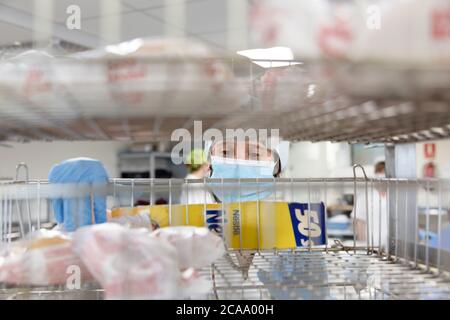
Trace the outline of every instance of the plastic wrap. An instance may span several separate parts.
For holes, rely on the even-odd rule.
[[[14,89],[18,93],[23,94],[24,98],[32,99],[36,99],[52,92],[54,86],[51,77],[51,62],[54,58],[53,56],[44,51],[33,50],[29,50],[18,55],[0,62],[1,73],[0,76],[0,83],[4,86],[8,86]]]
[[[207,292],[210,288],[209,282],[202,278],[192,269],[181,271],[179,260],[179,252],[166,240],[150,236],[148,229],[130,229],[115,223],[107,223],[99,225],[90,226],[78,229],[74,235],[74,249],[92,274],[105,290],[105,299],[179,299],[193,295]]]
[[[31,125],[42,126],[49,125],[54,117],[64,120],[74,119],[75,115],[71,110],[67,101],[61,101],[59,95],[61,92],[57,89],[58,85],[55,80],[53,62],[54,64],[55,58],[45,51],[31,50],[22,53],[12,58],[5,60],[0,63],[0,97],[4,99],[9,105],[15,107],[7,107],[2,109],[2,113],[5,121],[9,115],[15,120],[26,122]],[[25,107],[30,105],[34,106],[25,111]]]
[[[63,121],[67,121],[71,124],[82,115],[87,118],[116,118],[125,116],[131,119],[163,113],[173,115],[192,115],[193,111],[205,114],[221,114],[230,112],[234,108],[238,108],[246,96],[247,90],[234,76],[226,61],[220,58],[220,53],[214,51],[202,43],[184,39],[137,39],[130,41],[68,56],[54,57],[44,51],[28,51],[0,63],[0,100],[6,100],[12,106],[23,105],[24,111],[17,107],[11,110],[11,116],[40,126],[60,124],[60,128],[66,128]],[[9,109],[2,112],[8,115]]]
[[[332,83],[323,81],[327,76],[318,68],[312,69],[311,67],[307,69],[302,66],[294,65],[293,66],[272,68],[266,69],[265,73],[256,81],[256,95],[263,111],[275,111],[279,112],[290,111],[294,111],[306,106],[324,102],[335,97],[336,93]]]
[[[83,99],[82,106],[86,115],[94,115],[99,105],[110,105],[111,115],[119,116],[125,114],[130,117],[158,113],[159,115],[164,105],[164,112],[174,114],[187,114],[200,110],[204,113],[224,112],[221,107],[233,108],[239,106],[241,97],[235,93],[239,88],[231,81],[235,79],[230,69],[221,61],[217,59],[217,54],[204,45],[191,40],[177,39],[136,39],[130,41],[75,55],[73,64],[68,64],[59,70],[59,82],[67,88],[75,99]],[[85,96],[96,87],[95,96],[96,100],[89,101]],[[86,80],[86,73],[90,76]]]
[[[264,0],[256,2],[251,13],[251,34],[256,45],[260,47],[289,46],[298,57],[311,58],[328,57],[350,59],[355,61],[368,60],[408,63],[414,63],[444,62],[448,64],[450,60],[450,45],[448,17],[450,10],[450,3],[446,0],[413,0],[393,1],[375,0],[371,1],[289,0],[284,1],[270,0]]]
[[[0,282],[19,285],[61,285],[66,284],[71,273],[71,266],[79,267],[81,280],[90,280],[92,278],[77,255],[75,255],[72,249],[72,240],[69,235],[56,231],[40,230],[31,235],[29,239],[25,239],[11,245],[0,258]]]
[[[148,229],[152,232],[154,230],[154,226],[151,222],[149,215],[145,212],[141,212],[135,215],[125,215],[118,217],[109,219],[109,222],[127,226],[130,228],[144,228]]]
[[[176,227],[169,227],[158,229],[151,234],[155,238],[167,240],[170,243],[176,248],[181,268],[190,268],[188,267],[199,268],[204,267],[212,263],[223,255],[225,251],[223,240],[218,236],[210,231],[206,228],[202,228],[185,226],[180,226]]]
[[[45,230],[36,232],[28,238],[13,244],[9,247],[0,247],[0,282],[15,285],[34,285],[38,286],[55,285],[67,285],[74,266],[79,268],[80,281],[98,282],[105,291],[105,299],[180,299],[205,295],[211,288],[211,282],[200,275],[194,267],[199,267],[212,262],[223,254],[223,245],[220,238],[209,233],[208,229],[194,228],[183,229],[171,228],[162,234],[170,234],[167,240],[162,236],[152,236],[149,230],[144,228],[134,229],[113,222],[83,227],[71,234]],[[189,245],[185,248],[193,256],[206,256],[192,259],[186,257],[178,240],[182,239]],[[205,241],[203,245],[198,241]]]
[[[199,274],[197,270],[193,268],[190,268],[183,271],[182,274],[179,291],[179,298],[190,298],[194,299],[199,298],[203,298],[205,294],[209,292],[212,288],[212,282]]]

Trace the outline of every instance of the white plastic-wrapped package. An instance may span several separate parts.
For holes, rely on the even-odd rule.
[[[11,115],[14,119],[34,125],[43,127],[50,124],[54,125],[52,118],[58,119],[58,121],[70,120],[76,118],[77,115],[70,106],[70,104],[58,88],[58,84],[55,78],[55,64],[56,58],[45,51],[33,50],[29,50],[0,63],[0,95],[7,101],[11,108],[5,107],[1,112],[6,116]]]
[[[200,275],[198,271],[193,268],[190,268],[183,271],[182,274],[179,291],[178,297],[181,298],[201,299],[207,293],[211,290],[212,286],[211,281]]]
[[[255,2],[251,12],[251,34],[256,46],[264,47],[277,46],[289,46],[299,58],[312,58],[329,57],[355,60],[410,63],[450,63],[450,28],[449,24],[450,4],[447,0],[398,0],[394,1],[378,0],[365,1],[297,0],[263,0]]]
[[[19,285],[65,285],[70,279],[75,266],[80,273],[80,280],[91,280],[92,277],[78,257],[74,253],[72,249],[72,241],[71,237],[58,231],[40,230],[31,235],[29,239],[25,239],[11,245],[11,248],[2,256],[0,256],[0,282]]]
[[[155,113],[188,114],[199,110],[203,113],[210,113],[222,112],[238,106],[241,101],[241,95],[235,92],[240,89],[244,98],[244,89],[236,85],[231,70],[224,63],[217,59],[217,55],[205,45],[196,41],[181,39],[137,39],[80,54],[72,57],[79,62],[72,66],[68,64],[67,69],[60,72],[59,80],[66,88],[70,88],[71,95],[77,99],[87,100],[88,104],[82,103],[84,114],[95,116],[114,116],[126,115],[130,117],[145,115],[151,115]],[[95,93],[96,105],[89,106],[89,93]],[[98,114],[99,106],[108,107],[110,112]]]
[[[43,230],[35,233],[28,239],[12,244],[9,249],[0,248],[0,282],[18,285],[61,285],[68,284],[76,266],[81,281],[97,281],[105,291],[105,299],[179,299],[202,296],[211,290],[211,282],[199,274],[193,267],[200,267],[212,262],[223,253],[223,242],[206,229],[194,228],[190,231],[183,229],[169,228],[159,236],[152,235],[146,228],[134,229],[115,223],[106,223],[82,227],[70,235],[56,231]],[[183,238],[186,243],[184,250],[188,250],[194,258],[187,257],[180,242]]]
[[[68,102],[81,114],[88,116],[98,116],[105,115],[105,111],[109,114],[114,115],[119,106],[111,95],[111,91],[108,86],[107,75],[107,64],[93,61],[92,62],[77,56],[78,57],[67,56],[64,60],[60,59],[56,62],[57,66],[54,70],[53,78],[59,92],[63,93]]]
[[[107,222],[116,223],[133,228],[145,228],[150,230],[151,231],[153,230],[153,226],[150,219],[148,212],[141,212],[135,215],[125,215],[115,218],[110,218]]]
[[[251,39],[255,46],[259,48],[263,48],[279,46],[286,46],[291,48],[295,54],[304,57],[314,57],[319,55],[320,51],[316,43],[316,30],[319,19],[324,16],[326,9],[326,3],[322,0],[313,1],[303,0],[287,0],[283,1],[271,0],[260,0],[254,2],[250,11],[250,33]]]
[[[92,274],[105,290],[105,299],[172,299],[178,297],[177,292],[181,281],[181,277],[176,250],[167,242],[150,236],[147,229],[130,229],[114,223],[106,223],[98,225],[84,227],[77,230],[74,234],[74,249]]]
[[[155,238],[167,240],[169,242],[176,248],[181,268],[187,268],[191,267],[195,268],[199,268],[207,266],[215,261],[223,255],[225,250],[223,240],[218,236],[209,231],[207,228],[202,228],[186,226],[178,226],[174,227],[169,227],[158,229],[151,234]]]
[[[319,70],[312,72],[311,68],[306,69],[301,66],[293,65],[294,66],[272,68],[266,69],[266,71],[256,83],[255,90],[258,100],[261,104],[261,109],[265,111],[289,111],[294,110],[309,104],[322,103],[333,97],[334,89],[332,83],[328,82],[324,82],[323,78],[316,77]]]
[[[365,17],[363,26],[355,38],[355,44],[351,49],[351,57],[355,59],[362,59],[385,60],[411,64],[444,63],[450,66],[450,2],[446,0],[402,0],[393,1],[379,0],[377,1],[367,1],[368,5],[372,5],[370,9],[364,6],[361,10]],[[372,10],[372,14],[377,7],[379,9],[380,23],[380,30],[375,30],[368,27],[370,23],[368,10]]]
[[[30,50],[0,62],[0,66],[2,71],[0,75],[0,80],[2,85],[7,85],[23,95],[24,97],[30,99],[36,96],[44,95],[52,91],[53,87],[51,69],[51,63],[54,58],[53,56],[44,51]]]

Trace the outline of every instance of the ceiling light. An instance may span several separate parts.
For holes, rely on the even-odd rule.
[[[287,47],[271,47],[273,48],[261,49],[253,49],[238,51],[237,54],[244,56],[248,58],[258,65],[264,68],[281,67],[302,64],[301,62],[297,62],[293,61],[294,57],[293,53],[291,49]]]
[[[106,50],[107,52],[119,55],[126,55],[137,51],[143,44],[143,40],[141,39],[135,39],[133,40],[121,43],[117,45],[112,45],[106,46]]]

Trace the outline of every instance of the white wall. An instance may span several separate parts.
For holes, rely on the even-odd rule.
[[[331,176],[351,176],[351,147],[346,143],[340,143],[320,142],[316,143],[306,142],[291,143],[289,162],[288,167],[284,175],[285,177],[302,178],[333,177]]]
[[[16,143],[10,143],[14,148],[8,148],[0,147],[0,179],[9,179],[14,178],[16,165],[20,162],[25,162],[29,168],[30,179],[47,179],[48,173],[53,165],[63,160],[75,157],[88,157],[100,160],[105,165],[110,177],[117,177],[117,152],[127,145],[122,142],[33,142],[24,144]]]
[[[350,146],[346,143],[336,143],[322,142],[318,143],[302,142],[291,144],[289,165],[284,177],[350,177],[353,175],[352,170]],[[433,161],[437,166],[437,175],[441,178],[450,178],[450,139],[448,140],[431,141],[427,143],[436,143],[436,157]],[[424,143],[417,143],[416,147],[417,157],[417,177],[424,177],[422,172],[424,164],[428,161],[424,156]],[[365,166],[366,171],[369,176],[373,175],[373,166]]]
[[[288,168],[282,177],[291,178],[315,178],[338,177],[352,177],[351,154],[351,148],[349,144],[345,143],[340,143],[320,142],[316,143],[306,142],[291,143],[289,162]],[[326,198],[328,202],[334,203],[340,198],[344,190],[340,185],[337,189],[335,184],[333,187],[328,186]],[[307,201],[305,190],[299,187],[293,201]],[[325,198],[322,193],[325,189],[319,188],[317,195],[317,201],[323,201]],[[290,191],[286,193],[290,196]]]

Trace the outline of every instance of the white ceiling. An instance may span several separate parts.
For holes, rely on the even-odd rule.
[[[99,36],[101,13],[101,0],[53,0],[54,6],[53,20],[55,37],[78,44],[93,47],[101,44],[100,34]],[[184,29],[179,25],[171,25],[183,31],[186,36],[196,38],[222,48],[226,48],[227,29],[231,29],[227,25],[227,0],[184,0],[186,11]],[[163,36],[165,31],[165,10],[167,6],[178,5],[172,0],[122,0],[120,13],[122,22],[121,33],[121,41],[140,37]],[[8,45],[17,42],[31,41],[33,37],[32,32],[34,9],[34,0],[0,0],[0,45]],[[80,6],[82,22],[80,31],[69,30],[65,28],[65,22],[68,16],[66,12],[67,7],[73,4]]]

